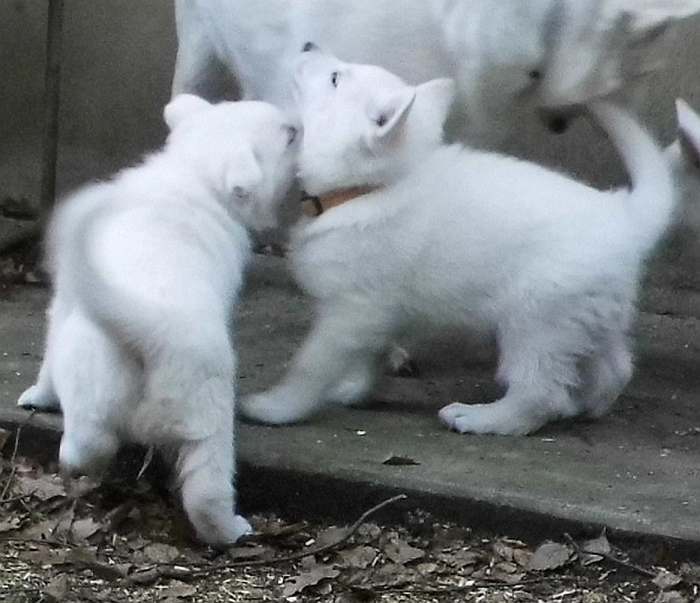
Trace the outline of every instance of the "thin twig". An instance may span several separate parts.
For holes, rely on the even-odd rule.
[[[609,562],[625,568],[647,577],[655,578],[657,574],[654,572],[638,565],[623,560],[610,553],[608,553],[597,551],[591,551],[584,549],[567,533],[565,533],[564,537],[575,550],[579,558],[582,559],[584,555],[595,556],[599,557]]]
[[[10,460],[11,469],[0,496],[0,503],[6,502],[6,495],[14,479],[16,471],[16,459],[18,451],[21,431],[26,424],[27,425],[37,411],[33,409],[24,422],[18,425],[15,435],[14,448]]]
[[[268,566],[296,561],[309,556],[322,554],[333,550],[345,544],[368,518],[387,506],[408,498],[404,493],[381,502],[363,513],[347,530],[343,536],[335,541],[312,550],[298,552],[293,554],[267,559],[239,560],[217,565],[190,570],[185,569],[181,563],[172,563],[158,564],[150,582],[154,582],[158,579],[164,577],[184,580],[203,576],[229,569],[241,567],[251,567]],[[132,574],[128,580],[144,584],[144,582],[139,580],[137,575]]]

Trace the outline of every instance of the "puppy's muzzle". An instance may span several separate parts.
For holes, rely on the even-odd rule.
[[[550,132],[558,135],[567,132],[572,122],[579,116],[585,113],[582,106],[572,106],[561,108],[544,108],[539,110],[539,117],[543,124]]]

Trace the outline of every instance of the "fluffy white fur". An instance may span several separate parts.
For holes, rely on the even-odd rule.
[[[298,280],[318,302],[317,322],[282,382],[271,390],[242,401],[242,412],[250,419],[276,424],[302,420],[330,400],[359,401],[372,388],[377,358],[390,340],[411,329],[441,327],[488,330],[495,334],[499,348],[498,379],[508,388],[504,398],[486,405],[451,404],[440,411],[442,422],[459,432],[521,434],[532,432],[551,420],[581,415],[599,416],[606,412],[630,379],[633,364],[628,339],[642,263],[670,222],[674,197],[670,169],[654,142],[627,113],[606,103],[595,103],[591,109],[621,154],[632,180],[632,191],[601,192],[542,167],[509,157],[441,144],[442,126],[454,93],[450,80],[434,80],[413,88],[379,67],[348,64],[320,52],[307,52],[296,69],[296,87],[305,134],[300,157],[300,174],[307,191],[316,194],[362,185],[376,185],[377,190],[299,225],[293,236],[292,263]]]
[[[436,77],[453,77],[457,84],[457,98],[448,130],[451,137],[494,147],[526,121],[535,119],[535,109],[573,105],[621,88],[626,89],[644,72],[657,67],[664,53],[660,45],[652,43],[670,21],[700,10],[700,0],[473,0],[359,0],[265,0],[175,0],[179,46],[172,92],[217,93],[222,65],[235,76],[245,98],[266,100],[283,106],[289,104],[288,73],[302,45],[309,40],[347,61],[379,64],[414,85]]]
[[[673,169],[680,199],[677,209],[675,222],[678,226],[686,227],[692,237],[700,239],[700,116],[684,101],[678,100],[677,105],[678,131],[678,138],[666,151],[666,155]]]
[[[246,520],[235,514],[233,427],[236,357],[228,332],[250,246],[247,230],[274,226],[277,207],[293,179],[296,155],[295,130],[277,108],[261,102],[211,104],[197,97],[186,95],[176,97],[164,110],[171,133],[163,150],[147,158],[142,165],[120,172],[113,180],[84,188],[59,207],[51,225],[47,247],[55,292],[51,303],[46,351],[38,380],[18,401],[22,407],[62,408],[65,429],[60,448],[60,466],[66,474],[101,474],[123,440],[158,446],[174,462],[185,509],[200,538],[211,544],[233,543],[250,528]]]

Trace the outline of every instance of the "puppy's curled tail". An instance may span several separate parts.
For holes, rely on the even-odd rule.
[[[671,222],[675,203],[675,196],[671,169],[664,157],[663,152],[650,135],[627,111],[609,101],[595,101],[588,106],[590,111],[611,140],[622,159],[631,182],[631,189],[628,199],[631,221],[636,224],[639,235],[638,242],[645,251],[650,250],[662,235]]]

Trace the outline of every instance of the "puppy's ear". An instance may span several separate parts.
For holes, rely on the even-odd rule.
[[[402,130],[416,98],[416,93],[414,88],[407,86],[380,103],[369,111],[371,123],[367,142],[371,149],[378,144],[386,144],[392,142]]]
[[[437,128],[441,134],[443,126],[449,114],[456,95],[456,86],[454,80],[447,78],[438,78],[419,85],[416,89],[416,111],[420,113],[422,118],[433,128]]]
[[[678,98],[676,105],[678,121],[679,139],[682,152],[685,161],[690,165],[700,170],[700,116],[684,101]]]
[[[179,94],[164,107],[164,119],[166,123],[171,131],[184,119],[199,112],[211,107],[210,103],[198,96],[189,94]]]
[[[227,193],[232,196],[234,202],[244,206],[248,205],[254,198],[255,188],[259,186],[263,179],[263,173],[259,162],[252,149],[246,148],[240,150],[232,161],[230,161],[225,174],[225,181],[224,186]]]

